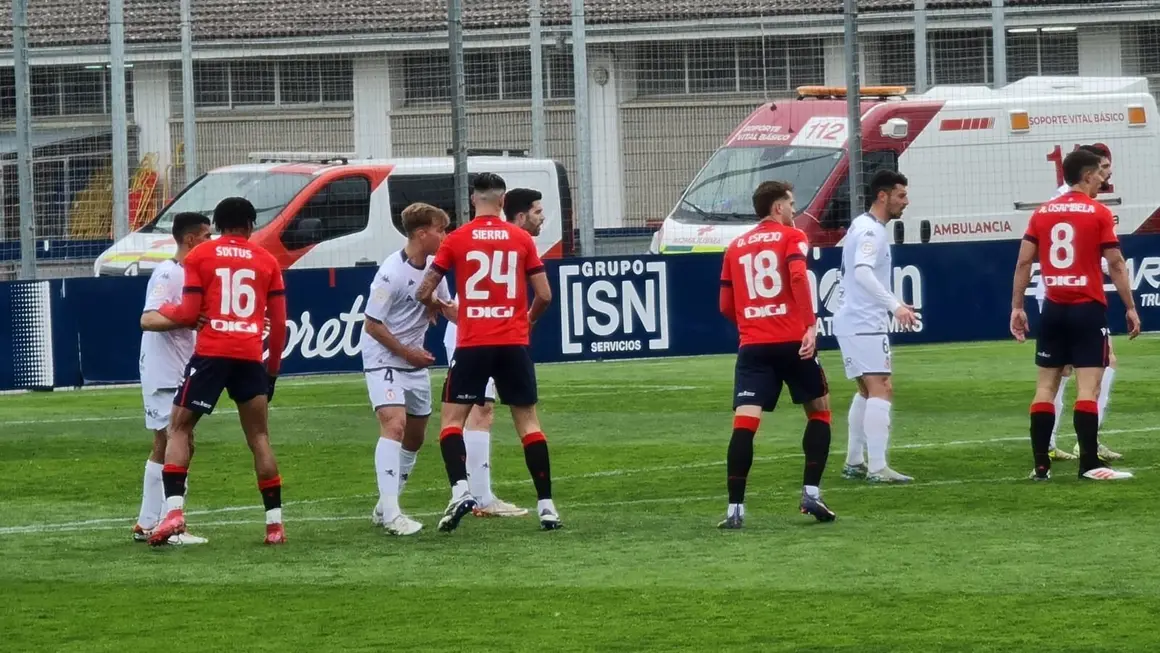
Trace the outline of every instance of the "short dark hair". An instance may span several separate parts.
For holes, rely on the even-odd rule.
[[[195,232],[199,226],[204,225],[208,226],[212,223],[209,218],[202,213],[194,212],[180,212],[174,218],[172,228],[172,237],[179,243],[187,235]]]
[[[794,188],[792,183],[784,181],[765,181],[758,186],[753,195],[753,207],[758,218],[765,218],[770,214],[773,204],[788,197]]]
[[[1090,172],[1099,170],[1101,159],[1101,155],[1092,152],[1081,148],[1070,153],[1064,158],[1063,163],[1064,180],[1069,187],[1082,182],[1085,175]]]
[[[472,183],[473,192],[500,191],[506,191],[506,183],[499,175],[489,172],[483,172],[476,175]]]
[[[897,186],[908,186],[908,180],[906,176],[899,172],[891,169],[883,168],[874,173],[870,181],[869,188],[870,194],[868,200],[872,203],[877,201],[879,193],[884,192],[890,193]]]
[[[1089,145],[1083,145],[1078,148],[1080,150],[1086,151],[1096,155],[1102,158],[1110,158],[1110,150],[1105,146],[1101,144],[1091,144]]]
[[[229,197],[218,203],[214,210],[213,223],[219,232],[224,232],[228,230],[244,229],[252,226],[256,221],[256,210],[250,201],[241,197]]]
[[[450,222],[448,214],[442,209],[426,203],[416,202],[406,207],[401,214],[401,222],[405,233],[409,238],[417,229],[437,226],[446,228]]]
[[[542,193],[534,189],[520,188],[514,188],[507,192],[505,196],[503,209],[506,217],[509,221],[514,219],[516,215],[527,212],[531,210],[535,202],[542,200]]]

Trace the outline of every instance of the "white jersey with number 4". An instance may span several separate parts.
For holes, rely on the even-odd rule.
[[[146,331],[142,333],[139,367],[142,389],[147,394],[163,390],[172,390],[181,386],[184,378],[184,370],[193,353],[196,337],[195,330],[182,328],[163,332]],[[143,312],[156,310],[166,303],[181,303],[183,294],[184,268],[174,260],[170,259],[163,262],[154,269],[147,284],[146,297]]]
[[[892,287],[891,251],[885,226],[867,212],[852,221],[845,237],[842,254],[842,270],[840,284],[840,304],[833,318],[833,333],[838,336],[845,336],[888,333],[889,324],[889,310],[880,300],[863,288],[854,278],[856,267],[869,267],[882,288],[889,292]]]
[[[380,267],[370,287],[370,298],[363,314],[384,324],[387,330],[405,347],[423,347],[429,323],[427,309],[416,297],[417,290],[434,257],[428,257],[426,266],[420,270],[410,263],[403,249],[387,257]],[[394,354],[372,337],[364,334],[361,347],[364,371],[378,370],[386,368],[409,369],[415,367],[401,357]],[[449,301],[449,291],[445,278],[436,289],[436,296],[443,301]]]

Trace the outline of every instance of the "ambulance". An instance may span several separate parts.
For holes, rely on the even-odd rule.
[[[1145,77],[1028,77],[999,89],[977,86],[940,86],[920,95],[907,95],[905,87],[862,88],[859,97],[864,180],[882,167],[901,171],[908,179],[909,208],[890,227],[893,241],[897,244],[1010,239],[1020,238],[1034,209],[1054,196],[1063,181],[1062,159],[1081,144],[1104,144],[1111,152],[1113,171],[1110,188],[1098,198],[1116,213],[1118,234],[1160,232],[1160,185],[1154,178],[1160,166],[1160,118]],[[760,182],[781,179],[795,184],[796,223],[817,247],[838,245],[851,219],[846,88],[801,87],[795,100],[768,103],[758,108],[737,127],[691,182],[652,240],[650,252],[666,254],[718,251],[757,222],[750,196]]]
[[[450,157],[359,160],[339,153],[252,153],[253,163],[221,167],[208,172],[189,185],[150,222],[114,244],[94,262],[95,276],[121,276],[146,275],[177,251],[171,230],[175,214],[192,210],[210,217],[216,204],[228,196],[249,198],[257,210],[258,219],[253,240],[274,255],[285,269],[379,266],[385,256],[405,245],[401,222],[402,209],[414,202],[424,202],[443,208],[455,221],[454,160]],[[509,188],[526,187],[542,192],[545,220],[536,244],[543,258],[558,258],[573,251],[572,204],[567,175],[562,165],[550,159],[525,158],[521,152],[493,152],[468,156],[468,176],[485,171],[500,174]]]

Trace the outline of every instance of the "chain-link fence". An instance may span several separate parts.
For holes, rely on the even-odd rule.
[[[39,276],[136,273],[168,247],[163,209],[208,211],[226,194],[251,196],[268,228],[290,230],[296,214],[323,218],[328,264],[354,265],[401,244],[367,227],[372,221],[395,220],[406,202],[423,200],[454,211],[456,192],[451,153],[454,88],[444,3],[406,3],[355,11],[296,0],[264,0],[238,5],[220,0],[190,0],[189,47],[182,51],[182,12],[172,3],[125,1],[125,115],[117,116],[108,2],[29,0],[26,26],[0,30],[0,275],[15,276],[21,264],[21,219],[32,225]],[[572,4],[564,0],[464,0],[463,73],[466,121],[461,131],[470,173],[497,166],[510,185],[540,189],[559,246],[543,248],[566,256],[719,250],[726,235],[754,221],[748,195],[761,178],[790,178],[798,186],[798,206],[827,229],[838,229],[851,202],[840,203],[846,133],[825,118],[842,118],[847,56],[840,0],[697,3],[587,1],[585,11],[586,78],[576,79]],[[1141,78],[1160,94],[1160,24],[1153,2],[1134,1],[1093,3],[1009,0],[997,11],[990,1],[862,0],[855,57],[862,87],[905,87],[906,102],[926,92],[940,101],[984,101],[991,89],[1037,77]],[[922,167],[925,190],[915,189],[916,203],[929,195],[951,203],[988,187],[955,190],[963,166],[988,165],[981,150],[906,164],[880,158],[867,143],[863,170],[885,165]],[[937,128],[962,132],[948,149],[988,143],[995,117],[979,114]],[[1097,120],[1062,149],[1098,139],[1099,94],[1112,94],[1117,83],[1105,82],[1087,109],[1062,108],[1059,120]],[[317,188],[294,161],[335,160],[364,177],[363,184],[338,173]],[[23,29],[27,38],[28,88],[17,87],[13,36]],[[22,204],[17,161],[29,160],[33,194]],[[911,116],[905,141],[918,149],[930,134]],[[30,135],[20,139],[16,105],[27,92]],[[1011,86],[1031,103],[1043,86]],[[128,168],[114,175],[116,153],[127,154]],[[114,136],[118,117],[127,125],[124,143]],[[760,116],[797,112],[783,124]],[[578,141],[578,122],[586,120],[587,142]],[[582,247],[587,220],[595,240]],[[116,189],[123,189],[123,208],[114,209]],[[530,42],[540,42],[535,72]],[[184,84],[183,63],[189,64],[192,86]],[[119,222],[132,235],[116,240]],[[1160,154],[1154,145],[1135,158]],[[801,87],[825,88],[798,96]]]

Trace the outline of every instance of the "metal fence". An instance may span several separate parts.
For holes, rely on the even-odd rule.
[[[393,3],[363,12],[331,7],[322,15],[312,2],[262,0],[239,6],[220,0],[184,0],[175,8],[142,0],[15,0],[10,31],[0,34],[0,277],[94,275],[94,261],[116,241],[150,223],[165,205],[201,174],[223,166],[251,163],[256,152],[332,153],[379,159],[430,157],[447,162],[457,147],[462,161],[479,150],[515,151],[556,160],[566,174],[578,255],[642,253],[691,182],[738,125],[762,103],[792,99],[801,85],[847,86],[851,60],[861,86],[906,86],[912,95],[946,85],[999,87],[1029,76],[1144,76],[1160,93],[1160,24],[1153,2],[1069,2],[909,0],[862,2],[853,40],[845,38],[842,0],[771,1],[763,11],[723,2],[720,7],[576,0],[448,0],[457,21],[447,22],[447,8],[429,3]],[[429,174],[420,198],[456,210],[456,175]],[[210,186],[199,197],[209,211],[217,191]]]

